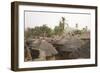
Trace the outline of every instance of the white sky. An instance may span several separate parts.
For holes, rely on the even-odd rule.
[[[76,14],[62,13],[57,13],[43,12],[36,12],[33,11],[29,12],[25,12],[25,30],[27,27],[34,28],[36,26],[40,26],[44,24],[45,24],[53,29],[55,26],[59,25],[59,20],[61,20],[61,17],[65,17],[66,21],[65,22],[69,24],[70,27],[75,27],[75,26],[78,22],[79,28],[80,29],[86,27],[84,26],[88,26],[89,30],[90,29],[91,21],[91,15],[85,14]]]

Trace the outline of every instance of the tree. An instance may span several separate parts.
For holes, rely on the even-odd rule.
[[[41,37],[48,37],[52,36],[52,29],[47,26],[46,25],[46,24],[42,26],[37,26],[33,28],[28,28],[25,32],[25,38],[33,38],[38,37],[36,38]]]
[[[54,30],[54,34],[57,35],[58,34],[58,30],[59,30],[58,26],[55,26]]]
[[[65,23],[65,17],[62,17],[62,22],[61,20],[62,24],[62,28],[64,31]]]
[[[63,17],[62,17],[60,22],[59,20],[59,26],[55,26],[54,31],[56,35],[62,35],[64,32],[65,22],[65,18]]]
[[[32,33],[33,29],[31,28],[27,28],[24,33],[25,39],[32,38],[32,35],[33,31]]]
[[[47,26],[46,25],[45,23],[44,25],[40,27],[41,33],[40,32],[41,36],[43,36],[46,37],[44,36],[48,37],[52,36],[52,29]]]

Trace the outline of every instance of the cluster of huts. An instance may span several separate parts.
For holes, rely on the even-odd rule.
[[[27,61],[37,61],[52,60],[58,60],[71,59],[86,58],[90,58],[90,34],[91,33],[88,32],[84,33],[80,35],[70,35],[66,36],[66,35],[59,36],[49,37],[51,38],[47,37],[41,37],[37,39],[29,39],[25,40],[24,56],[25,56],[24,60]]]

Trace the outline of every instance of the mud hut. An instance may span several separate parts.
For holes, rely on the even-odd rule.
[[[55,59],[55,55],[58,53],[56,49],[54,48],[56,47],[52,47],[54,46],[50,43],[49,43],[45,40],[41,40],[41,45],[40,43],[39,49],[40,49],[45,52],[46,59],[49,60],[54,60]]]
[[[66,37],[68,38],[63,38],[59,40],[59,41],[54,44],[57,46],[55,46],[58,52],[59,52],[58,56],[60,56],[60,59],[74,59],[79,58],[79,49],[83,43],[83,41],[82,41],[76,37]]]

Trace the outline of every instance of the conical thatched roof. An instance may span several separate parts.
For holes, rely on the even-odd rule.
[[[68,38],[63,38],[56,44],[60,45],[61,44],[62,45],[61,50],[66,51],[70,51],[77,50],[77,48],[80,48],[83,43],[83,41],[75,37],[70,37]]]
[[[45,40],[41,40],[41,45],[40,43],[39,49],[43,50],[44,51],[45,51],[46,56],[50,56],[54,55],[58,53],[56,49],[55,50],[55,46],[54,48],[53,45],[49,43]]]

